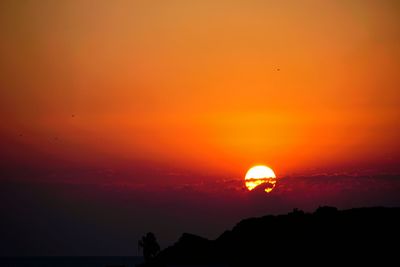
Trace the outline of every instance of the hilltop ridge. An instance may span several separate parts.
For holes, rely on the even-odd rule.
[[[269,215],[257,218],[250,218],[242,220],[231,230],[226,231],[213,241],[192,234],[184,233],[176,243],[160,252],[152,261],[143,266],[207,265],[236,266],[248,266],[292,263],[325,264],[351,262],[358,263],[375,261],[381,263],[394,260],[399,261],[396,257],[400,234],[400,208],[386,208],[382,207],[368,208],[360,208],[340,211],[333,207],[321,207],[311,214],[296,209],[285,215]]]

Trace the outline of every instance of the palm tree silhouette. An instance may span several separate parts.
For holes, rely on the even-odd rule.
[[[160,247],[157,241],[155,236],[152,232],[148,232],[145,236],[143,236],[141,240],[138,241],[139,250],[141,247],[143,250],[143,255],[145,260],[148,261],[152,259],[159,253],[160,249]]]

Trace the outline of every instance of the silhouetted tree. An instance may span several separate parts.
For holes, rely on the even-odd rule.
[[[152,259],[159,253],[160,249],[160,247],[157,241],[155,236],[152,232],[148,232],[145,236],[143,236],[141,240],[138,241],[139,248],[142,248],[143,250],[143,255],[145,260],[148,261]]]
[[[305,214],[304,211],[297,209],[299,208],[294,208],[292,212],[288,213],[289,216],[303,216]]]

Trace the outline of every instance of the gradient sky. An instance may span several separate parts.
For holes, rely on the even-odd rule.
[[[256,216],[264,212],[286,211],[298,202],[309,208],[328,203],[349,207],[355,205],[400,204],[399,198],[393,195],[400,169],[400,1],[263,1],[259,0],[147,1],[4,1],[0,2],[0,183],[8,204],[13,195],[22,196],[13,202],[14,211],[26,201],[22,193],[29,184],[33,189],[48,190],[54,186],[63,192],[70,192],[62,186],[81,186],[78,199],[85,196],[88,185],[124,187],[128,194],[144,194],[151,188],[174,203],[188,194],[181,188],[203,187],[198,190],[219,198],[228,181],[235,184],[228,198],[228,210],[236,206],[243,193],[238,187],[250,165],[262,163],[271,166],[279,177],[313,175],[334,178],[338,174],[351,177],[346,197],[336,195],[329,198],[295,195],[303,201],[286,201],[292,197],[287,189],[281,197],[286,200],[277,204],[269,199],[264,209],[238,209],[211,230],[195,228],[204,234],[215,233],[246,215]],[[356,198],[353,194],[364,182],[353,177],[379,177],[384,174],[386,183],[395,185],[381,187],[376,196]],[[179,233],[186,224],[181,221],[171,230],[159,230],[168,242]],[[166,209],[153,204],[154,212],[142,225],[163,217]],[[96,195],[92,200],[95,207],[108,200],[119,206],[111,200],[117,193]],[[185,212],[202,206],[200,197],[177,211]],[[64,215],[74,209],[70,203],[53,208]],[[65,254],[67,250],[61,248],[57,252],[39,251],[32,254]],[[91,253],[104,254],[107,248],[92,248]],[[21,220],[22,216],[10,215],[9,224]],[[184,193],[174,198],[167,189]],[[97,221],[100,215],[96,213],[86,221]],[[139,227],[134,237],[147,230]],[[117,222],[110,222],[110,229],[117,228]],[[86,253],[84,247],[74,254]],[[134,198],[136,204],[147,201]],[[177,220],[178,216],[169,218],[172,223]],[[18,254],[16,248],[8,254]],[[369,181],[365,187],[374,188]],[[325,183],[317,183],[318,189]]]

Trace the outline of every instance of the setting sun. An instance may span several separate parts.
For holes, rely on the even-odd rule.
[[[400,0],[265,0],[142,1],[136,0],[0,0],[0,233],[0,266],[143,266],[248,266],[267,265],[264,252],[269,253],[268,262],[272,265],[286,263],[287,255],[313,255],[294,259],[298,265],[314,261],[324,266],[332,261],[332,251],[337,262],[343,262],[353,246],[375,254],[352,253],[356,260],[369,258],[383,252],[378,258],[388,259],[392,243],[400,240],[400,156]],[[363,210],[375,206],[391,208],[386,211],[380,209]],[[390,224],[384,229],[377,227]]]
[[[270,192],[272,191],[276,184],[276,176],[274,172],[271,168],[262,165],[258,165],[251,168],[250,168],[246,174],[245,179],[245,184],[248,190],[250,191],[262,184],[270,185],[265,188],[265,192],[269,193]]]

